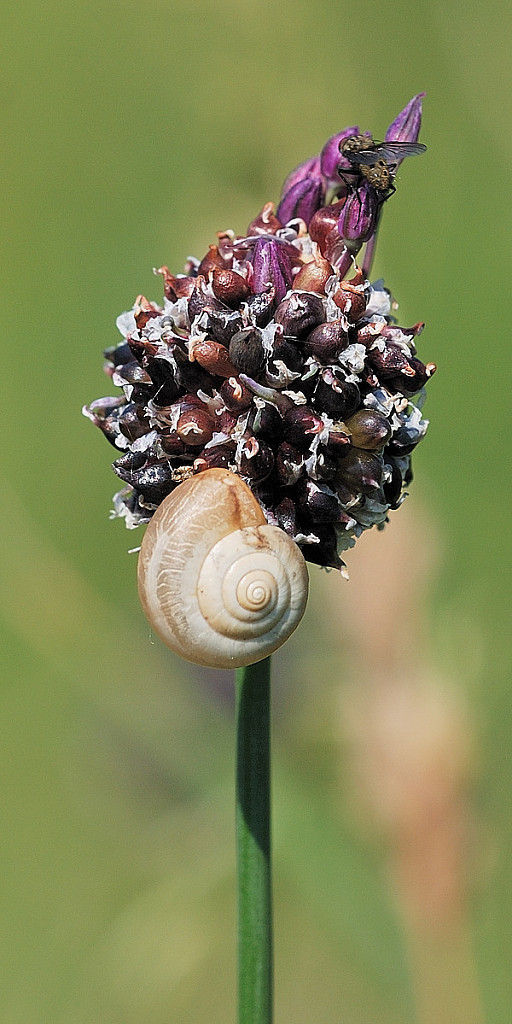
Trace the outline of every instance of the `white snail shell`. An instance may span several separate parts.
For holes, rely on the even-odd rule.
[[[211,468],[184,481],[162,502],[148,525],[142,544],[138,564],[139,595],[148,620],[164,642],[181,657],[198,664],[218,668],[232,668],[251,664],[265,658],[283,644],[299,623],[307,606],[308,576],[305,561],[295,542],[281,529],[267,524],[261,508],[248,486],[236,475],[226,470]]]

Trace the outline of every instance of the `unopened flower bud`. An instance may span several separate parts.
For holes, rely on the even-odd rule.
[[[385,136],[385,141],[411,142],[415,143],[418,139],[421,126],[422,110],[422,98],[426,94],[422,92],[414,96],[391,124],[388,129]],[[397,163],[402,162],[398,159]]]
[[[324,186],[321,178],[309,176],[301,180],[296,181],[288,190],[283,197],[276,211],[278,218],[283,225],[294,219],[301,218],[308,226],[312,217],[322,205],[324,194]]]
[[[338,233],[345,241],[362,243],[368,240],[375,230],[379,202],[376,191],[364,180],[358,187],[349,193],[338,220]]]
[[[316,178],[320,177],[320,157],[316,156],[306,160],[297,166],[286,178],[281,191],[282,198],[291,190],[296,183],[310,177]]]
[[[327,141],[322,150],[320,159],[321,167],[321,171],[329,186],[339,185],[340,181],[338,173],[338,169],[340,165],[340,147],[345,139],[359,134],[359,127],[353,126],[335,134]],[[351,164],[348,164],[348,170]]]
[[[284,246],[276,241],[265,238],[259,238],[254,247],[253,258],[253,274],[252,289],[255,294],[266,292],[272,287],[275,293],[275,302],[279,303],[291,286],[292,278],[292,273],[290,260]]]

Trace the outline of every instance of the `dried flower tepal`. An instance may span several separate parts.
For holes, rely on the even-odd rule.
[[[415,341],[424,326],[398,327],[394,315],[396,306],[382,282],[371,283],[368,276],[384,202],[393,194],[395,171],[403,159],[425,149],[418,142],[421,117],[421,93],[395,119],[381,144],[354,125],[329,138],[320,155],[304,162],[287,177],[279,206],[267,203],[243,235],[223,231],[201,260],[189,259],[183,274],[173,275],[165,265],[156,272],[163,278],[164,298],[161,304],[139,295],[132,310],[117,318],[123,341],[106,352],[106,369],[121,394],[92,402],[84,411],[118,451],[113,468],[125,485],[114,497],[115,512],[130,528],[149,521],[164,499],[185,480],[216,467],[236,475],[250,487],[267,523],[285,531],[310,562],[342,569],[341,553],[366,529],[385,522],[391,509],[399,507],[411,478],[411,453],[428,428],[420,412],[424,387],[436,367],[417,358]]]

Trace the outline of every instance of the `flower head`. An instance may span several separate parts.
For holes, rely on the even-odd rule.
[[[189,260],[183,274],[174,275],[164,266],[155,272],[163,277],[164,297],[160,304],[139,296],[131,310],[117,318],[122,341],[106,353],[106,371],[121,394],[93,402],[83,410],[118,451],[113,468],[126,486],[114,497],[114,515],[124,517],[129,528],[148,521],[164,498],[187,478],[213,467],[227,468],[249,484],[268,521],[291,535],[308,560],[327,566],[342,567],[341,554],[364,529],[386,522],[390,509],[399,507],[411,478],[411,453],[428,428],[415,400],[436,368],[417,359],[415,343],[423,324],[404,329],[396,325],[392,298],[381,282],[372,283],[354,261],[362,246],[373,249],[383,203],[392,191],[377,188],[353,154],[360,145],[366,161],[371,159],[372,136],[352,126],[330,138],[319,155],[304,162],[287,178],[277,210],[268,202],[243,236],[224,231],[201,260]],[[421,93],[410,102],[388,129],[387,142],[417,143],[421,116]]]

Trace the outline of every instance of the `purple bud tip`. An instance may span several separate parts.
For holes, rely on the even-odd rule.
[[[339,180],[338,169],[340,165],[340,145],[344,139],[348,138],[354,135],[359,135],[360,131],[358,126],[352,126],[334,135],[327,141],[322,150],[320,158],[320,164],[321,172],[326,182],[327,186],[339,185]],[[350,166],[347,160],[347,170]]]
[[[283,225],[296,218],[301,218],[308,226],[312,217],[323,204],[324,196],[324,186],[321,178],[310,176],[296,182],[288,189],[280,203],[276,212],[277,217]]]
[[[290,189],[298,182],[310,177],[320,177],[320,156],[314,156],[298,165],[286,178],[282,188],[281,195],[283,198]]]
[[[389,127],[386,133],[385,141],[409,142],[413,143],[417,142],[421,126],[422,110],[422,99],[426,93],[422,92],[414,96]]]
[[[255,295],[268,291],[272,285],[275,290],[275,297],[276,303],[280,302],[291,286],[292,274],[290,261],[283,245],[276,241],[264,238],[260,238],[255,244],[252,257],[253,273],[252,290]]]

